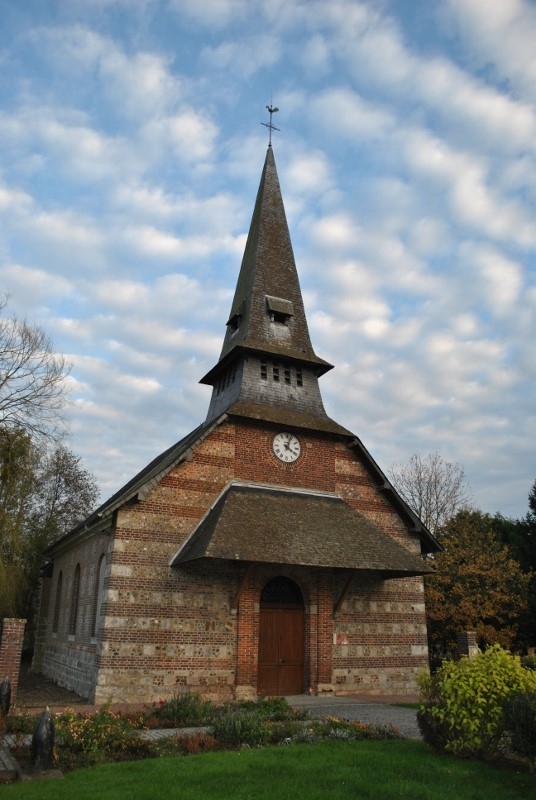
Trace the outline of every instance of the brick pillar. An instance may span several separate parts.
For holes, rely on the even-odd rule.
[[[9,678],[11,685],[11,704],[15,704],[19,680],[20,665],[23,645],[24,630],[26,623],[25,619],[4,618],[2,624],[0,644],[0,681],[7,677]]]
[[[243,589],[239,603],[237,625],[237,656],[235,693],[236,699],[252,699],[256,697],[255,687],[257,682],[258,645],[259,611],[259,594],[256,588],[249,586]]]
[[[316,690],[318,694],[333,691],[332,676],[333,650],[333,598],[331,574],[326,571],[320,574],[318,578],[317,633],[317,665],[318,673]]]
[[[476,633],[472,631],[463,631],[458,634],[457,639],[457,649],[456,656],[458,660],[463,656],[467,656],[470,658],[474,658],[478,653],[478,648],[476,638]]]
[[[318,608],[317,604],[318,594],[316,591],[312,601],[306,609],[306,627],[307,631],[306,642],[306,679],[305,690],[311,694],[317,694],[318,676]]]

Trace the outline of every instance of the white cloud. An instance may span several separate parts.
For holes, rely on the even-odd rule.
[[[452,246],[452,236],[448,226],[445,221],[437,218],[427,216],[415,219],[408,232],[410,244],[416,254],[423,257],[430,256],[434,254],[446,254]]]
[[[330,189],[333,184],[327,159],[322,152],[316,151],[314,152],[296,154],[285,169],[285,179],[292,193],[303,198],[309,198],[313,195],[321,195]]]
[[[190,108],[185,108],[174,115],[160,118],[154,117],[143,127],[142,136],[145,145],[149,152],[157,152],[160,157],[171,154],[185,164],[189,164],[193,161],[206,161],[212,157],[215,139],[217,134],[217,129],[206,113],[198,112]]]
[[[368,9],[368,14],[359,14],[357,26],[349,25],[342,15],[338,18],[334,34],[333,50],[340,63],[350,70],[356,84],[365,95],[370,95],[372,88],[378,89],[393,103],[405,124],[410,117],[426,115],[435,122],[439,116],[454,136],[480,150],[491,146],[510,152],[533,146],[536,128],[535,110],[525,102],[475,76],[455,63],[454,59],[440,55],[422,55],[417,51],[408,47],[394,18],[388,18]],[[479,7],[475,19],[486,16],[490,4],[485,0],[452,0],[464,22],[468,7]],[[536,32],[536,21],[526,8],[518,17]],[[494,39],[486,56],[495,55],[494,45],[498,43]],[[533,33],[530,57],[536,71],[536,60],[532,52],[534,37]],[[498,39],[501,33],[499,20],[493,28]],[[527,43],[531,36],[525,31],[523,38]],[[517,34],[521,31],[521,22],[516,29]],[[474,21],[475,34],[478,23]],[[466,15],[471,18],[471,11]]]
[[[52,245],[62,252],[65,262],[64,266],[68,265],[69,258],[76,254],[76,260],[85,259],[94,266],[102,262],[102,247],[105,241],[105,235],[94,219],[86,218],[79,214],[68,210],[53,211],[38,211],[28,222],[27,230],[29,235],[33,236],[46,246]]]
[[[172,56],[142,50],[127,54],[117,41],[82,25],[38,28],[32,31],[28,37],[46,54],[50,64],[60,71],[70,70],[80,82],[82,95],[97,83],[114,114],[137,120],[148,119],[155,115],[168,114],[174,110],[184,93],[180,79],[171,72]]]
[[[333,136],[354,137],[368,139],[373,139],[383,136],[393,127],[394,121],[391,113],[380,106],[366,101],[355,92],[345,88],[332,88],[325,91],[311,99],[308,108],[308,117],[316,126],[329,131]]]
[[[511,241],[522,246],[533,246],[536,242],[536,226],[533,219],[516,199],[503,196],[490,186],[490,177],[485,159],[480,159],[472,154],[454,149],[445,141],[432,136],[423,130],[409,131],[401,133],[402,152],[415,175],[432,180],[437,186],[448,189],[451,209],[459,223],[475,228],[494,238]]]
[[[536,54],[534,46],[536,39],[536,10],[533,3],[520,0],[503,0],[491,3],[486,0],[448,0],[440,10],[456,24],[456,32],[464,42],[470,58],[478,64],[495,71],[503,79],[512,83],[533,102],[536,98]]]
[[[29,306],[42,306],[51,301],[55,301],[59,298],[65,298],[73,293],[73,284],[71,280],[60,275],[55,275],[46,270],[15,263],[6,263],[0,267],[1,282],[5,292],[12,296],[15,301],[22,297]]]
[[[169,5],[171,9],[180,14],[184,15],[209,28],[221,29],[227,26],[232,22],[243,19],[247,14],[250,4],[250,0],[205,0],[201,3],[196,0],[170,0]]]
[[[217,45],[204,48],[202,58],[211,69],[224,70],[235,77],[249,77],[275,64],[281,56],[281,43],[275,36],[264,34],[243,39],[223,42]]]
[[[325,74],[329,69],[332,59],[332,49],[327,40],[327,37],[321,33],[316,33],[308,39],[300,53],[303,66],[309,72],[313,72],[319,74]]]
[[[339,213],[310,221],[310,234],[321,247],[327,250],[346,251],[355,247],[358,243],[360,239],[360,231],[348,213]]]
[[[510,314],[516,315],[522,303],[523,283],[523,274],[520,264],[507,257],[502,253],[489,246],[482,246],[466,245],[461,251],[467,265],[470,265],[478,271],[479,281],[486,306],[494,316],[499,317]]]
[[[16,188],[10,188],[0,185],[0,213],[17,212],[28,213],[33,204],[33,198],[26,192]]]
[[[536,118],[533,110],[528,104],[522,103],[473,78],[444,58],[437,58],[426,62],[422,62],[415,74],[415,90],[428,105],[444,116],[446,124],[454,130],[454,136],[461,136],[465,141],[470,140],[481,148],[485,143],[509,152],[515,152],[528,146],[532,147],[536,131]]]

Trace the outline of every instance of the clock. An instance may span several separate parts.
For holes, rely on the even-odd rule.
[[[288,463],[294,462],[299,457],[301,450],[301,446],[299,441],[296,436],[289,432],[281,432],[276,434],[272,442],[273,451],[277,458],[283,462]]]

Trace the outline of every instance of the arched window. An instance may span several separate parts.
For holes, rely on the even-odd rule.
[[[101,624],[101,612],[103,600],[103,594],[106,565],[106,559],[105,554],[102,554],[99,560],[96,577],[95,590],[93,605],[93,619],[92,636],[94,637],[98,634]]]
[[[70,618],[69,625],[69,635],[75,636],[78,615],[79,605],[80,583],[80,574],[81,576],[80,564],[77,564],[74,572],[71,596]]]
[[[52,632],[57,633],[59,625],[59,621],[61,605],[62,585],[63,576],[61,571],[60,571],[57,582],[55,600],[53,619]]]

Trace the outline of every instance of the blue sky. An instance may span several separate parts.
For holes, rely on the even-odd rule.
[[[535,349],[536,147],[536,4],[524,0],[261,0],[1,0],[0,5],[0,289],[10,294],[9,311],[40,324],[73,363],[69,445],[98,479],[104,500],[156,455],[205,420],[211,390],[196,383],[218,359],[267,145],[266,104],[276,104],[274,149],[315,352],[336,366],[320,382],[328,414],[359,436],[383,469],[433,451],[464,467],[475,504],[484,511],[522,516],[536,472]]]

